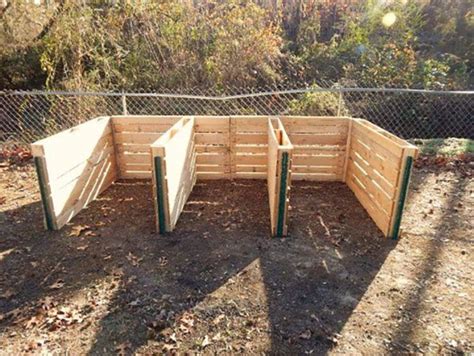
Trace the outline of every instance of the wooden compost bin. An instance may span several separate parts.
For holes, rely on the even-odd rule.
[[[268,179],[271,235],[286,235],[288,228],[289,189],[292,180],[333,181],[345,181],[370,216],[386,236],[397,239],[413,161],[417,154],[416,147],[365,120],[346,117],[325,117],[283,116],[272,118],[265,116],[113,116],[98,118],[34,143],[32,149],[36,165],[45,215],[45,224],[48,229],[59,229],[99,194],[117,179],[145,178],[153,181],[157,229],[160,232],[172,231],[197,179]]]

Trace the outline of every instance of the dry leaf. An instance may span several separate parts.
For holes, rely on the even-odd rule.
[[[88,245],[85,245],[77,247],[77,250],[82,251],[86,250],[88,247]]]
[[[305,340],[307,340],[311,338],[312,334],[310,330],[306,330],[298,336],[300,337],[298,338]]]
[[[9,289],[7,290],[3,293],[0,295],[0,299],[7,299],[7,300],[11,298],[17,294],[11,289]]]
[[[216,317],[213,321],[214,325],[216,325],[220,323],[225,317],[225,315],[224,314],[220,314],[220,315]]]
[[[118,355],[122,356],[127,354],[127,350],[130,349],[130,345],[131,346],[129,342],[124,342],[117,346],[115,350],[116,351]]]
[[[63,280],[60,279],[56,281],[56,282],[49,286],[50,289],[59,289],[63,287],[65,283]]]
[[[74,236],[79,237],[83,231],[89,230],[90,228],[90,226],[86,225],[76,225],[74,226],[73,226],[69,235],[70,236]]]
[[[203,339],[200,344],[201,347],[204,348],[210,344],[211,343],[207,334]]]

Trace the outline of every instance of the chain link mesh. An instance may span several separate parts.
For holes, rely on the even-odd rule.
[[[451,137],[474,139],[474,92],[434,92],[418,90],[396,89],[320,88],[288,89],[274,88],[270,91],[250,92],[236,95],[216,96],[215,92],[205,92],[199,89],[178,94],[165,93],[157,94],[135,93],[78,93],[56,92],[0,92],[0,142],[30,143],[76,125],[97,116],[129,114],[134,115],[304,115],[327,116],[345,115],[364,118],[403,138],[444,138]]]

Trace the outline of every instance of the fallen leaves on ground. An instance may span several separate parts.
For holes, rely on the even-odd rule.
[[[90,230],[90,226],[86,225],[76,225],[74,226],[73,226],[69,235],[69,236],[73,236],[78,237],[80,236],[82,232]]]

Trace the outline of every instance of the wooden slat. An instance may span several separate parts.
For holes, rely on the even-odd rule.
[[[169,232],[173,230],[196,181],[196,155],[194,147],[194,117],[185,117],[172,126],[167,132],[158,139],[150,147],[151,157],[160,156],[163,163],[164,189],[163,191],[165,204],[164,208],[165,222],[165,230]],[[153,178],[155,195],[157,191],[156,180]],[[158,221],[157,226],[161,226]]]
[[[184,116],[155,116],[137,115],[132,116],[111,116],[112,125],[119,124],[149,124],[153,123],[162,124],[173,125]]]
[[[257,154],[248,155],[250,154],[246,154],[242,155],[236,155],[235,158],[235,164],[238,165],[262,165],[266,166],[267,162],[267,155],[263,154],[255,155]]]
[[[219,117],[195,117],[195,132],[229,132],[229,117],[221,116]]]
[[[346,135],[342,133],[336,133],[332,134],[290,134],[290,139],[293,145],[345,145],[346,141]]]
[[[337,155],[344,154],[346,150],[346,146],[332,145],[312,145],[310,146],[306,145],[294,145],[294,155],[298,154],[321,155],[326,155],[324,154],[333,155]]]
[[[220,165],[204,164],[197,164],[197,166],[196,167],[198,172],[227,172],[228,170],[228,166],[224,165]]]
[[[266,144],[268,140],[268,135],[263,133],[237,133],[235,136],[235,141],[237,145],[247,144],[245,145],[254,144],[252,145],[259,144]]]
[[[265,165],[237,165],[236,168],[236,172],[240,173],[243,172],[266,172],[267,170],[267,166]]]
[[[382,188],[378,185],[376,181],[371,178],[369,174],[362,169],[358,164],[351,160],[349,163],[349,171],[351,175],[356,177],[359,182],[364,186],[364,189],[372,198],[373,203],[385,212],[389,216],[391,215],[393,206],[393,201]]]
[[[373,204],[373,200],[371,196],[366,192],[354,176],[350,173],[349,169],[349,174],[346,182],[358,199],[361,204],[366,210],[370,216],[385,235],[388,231],[389,220],[390,221],[389,217]]]
[[[113,154],[108,154],[101,160],[93,164],[88,164],[84,166],[78,176],[68,182],[63,181],[64,184],[57,183],[51,186],[51,191],[54,207],[54,211],[59,222],[62,215],[68,215],[71,219],[75,214],[71,215],[67,212],[73,210],[77,212],[83,208],[96,197],[95,193],[104,189],[102,181],[107,182],[116,178],[115,162]]]
[[[296,165],[320,166],[333,166],[342,167],[345,158],[341,155],[293,155],[293,164]]]
[[[262,153],[266,155],[268,150],[267,145],[236,145],[234,149],[236,154],[244,153],[255,154],[260,154]]]
[[[163,133],[167,131],[172,125],[171,123],[151,123],[143,124],[145,123],[137,124],[121,124],[116,123],[113,128],[116,133],[126,132],[131,133],[141,133],[139,132],[148,133]]]
[[[338,175],[342,175],[342,168],[339,166],[300,166],[293,163],[292,168],[292,172],[295,173],[324,173]]]
[[[231,174],[230,173],[218,172],[201,172],[197,171],[197,178],[200,180],[210,180],[227,179],[231,178]]]
[[[217,144],[222,145],[228,145],[229,141],[229,135],[226,131],[226,133],[196,133],[195,136],[195,143],[198,145],[213,145]]]
[[[389,159],[385,156],[380,155],[379,151],[376,150],[376,148],[367,146],[367,142],[359,137],[355,136],[351,142],[351,151],[354,151],[366,161],[368,162],[371,167],[376,170],[389,181],[393,181],[397,179],[399,171],[398,172],[399,160],[393,157]]]
[[[196,153],[197,151],[198,155],[201,153],[221,153],[228,154],[229,152],[229,148],[225,146],[221,145],[195,145]]]
[[[266,179],[267,177],[267,172],[237,172],[234,174],[234,178],[239,179]]]
[[[326,173],[307,173],[309,172],[301,173],[294,173],[292,172],[291,180],[295,180],[314,181],[340,181],[342,178],[342,174]]]
[[[401,145],[382,134],[356,120],[354,120],[352,129],[355,135],[361,135],[372,141],[385,151],[387,151],[397,158],[401,156],[403,148]]]
[[[365,171],[370,175],[371,179],[375,180],[380,187],[384,190],[387,195],[393,199],[395,191],[394,181],[390,181],[382,175],[372,166],[365,160],[355,151],[351,151],[349,156],[348,163],[352,160],[354,162],[358,164]]]
[[[196,159],[197,164],[214,164],[223,165],[227,164],[227,155],[221,154],[198,154],[197,157],[197,161]]]
[[[116,133],[115,135],[115,139],[117,144],[141,144],[139,145],[147,144],[149,145],[158,139],[163,134],[161,133]]]

